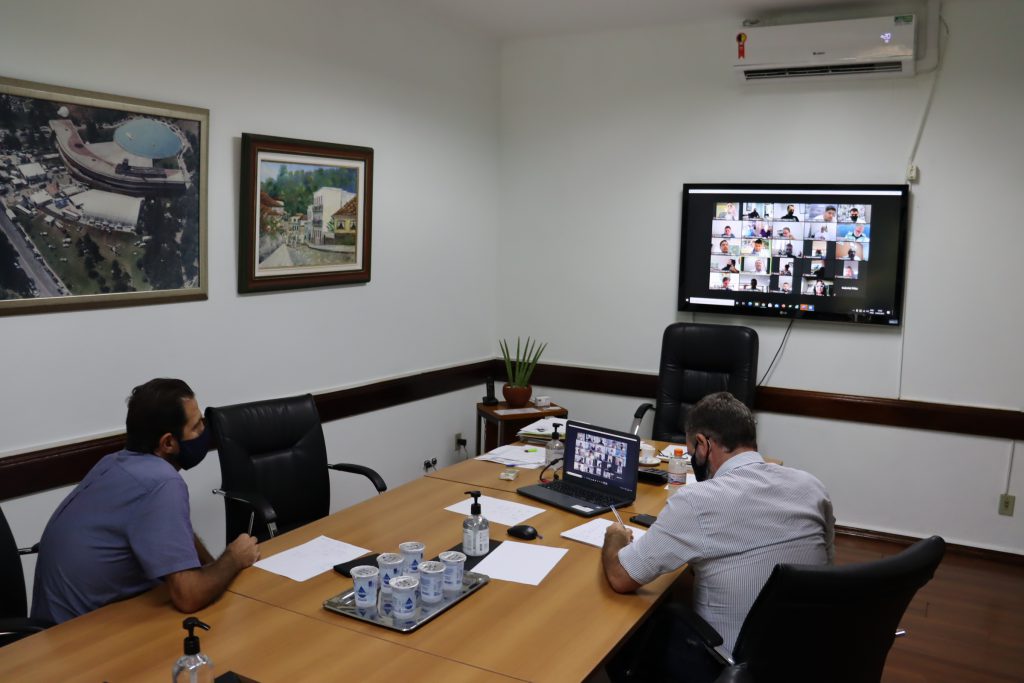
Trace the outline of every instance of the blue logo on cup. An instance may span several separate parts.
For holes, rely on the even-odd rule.
[[[414,604],[411,598],[407,598],[404,607],[406,611],[412,610],[414,606]]]
[[[411,567],[413,572],[418,570],[418,562],[416,558],[413,558]]]
[[[366,592],[363,587],[360,587],[357,593],[358,597],[363,598],[367,597],[366,596]]]

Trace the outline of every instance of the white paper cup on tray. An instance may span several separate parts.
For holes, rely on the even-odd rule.
[[[444,567],[443,588],[444,593],[452,594],[460,592],[463,585],[464,567],[466,560],[466,555],[458,551],[447,551],[440,553],[439,558]]]
[[[352,568],[350,573],[353,580],[353,588],[356,606],[362,608],[371,607],[376,605],[380,571],[378,567],[366,565],[361,565]]]
[[[418,590],[420,583],[419,578],[408,576],[400,576],[391,581],[392,599],[393,610],[391,615],[398,620],[409,620],[415,618],[418,605]]]
[[[390,582],[402,575],[405,562],[403,556],[397,553],[383,553],[377,557],[378,566],[380,570],[380,589],[382,593],[391,594]]]
[[[419,564],[420,593],[420,597],[423,603],[427,604],[431,604],[439,602],[443,599],[443,590],[445,566],[441,561],[426,561]]]
[[[404,559],[405,563],[403,570],[404,575],[409,576],[418,577],[419,565],[423,560],[425,546],[422,542],[416,541],[408,541],[400,544],[399,549],[400,553]]]

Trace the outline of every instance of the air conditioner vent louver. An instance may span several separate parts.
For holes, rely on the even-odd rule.
[[[899,73],[903,71],[904,65],[898,61],[880,62],[849,64],[816,65],[812,66],[756,69],[744,70],[745,81],[766,80],[784,78],[815,77],[841,75],[856,75],[890,73]]]

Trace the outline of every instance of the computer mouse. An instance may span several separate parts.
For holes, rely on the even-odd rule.
[[[507,531],[508,535],[524,540],[532,540],[538,537],[539,535],[537,531],[534,527],[527,525],[518,525],[510,527]]]

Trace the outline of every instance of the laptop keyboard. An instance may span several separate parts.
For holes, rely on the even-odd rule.
[[[544,485],[548,489],[583,500],[597,507],[607,507],[618,503],[621,499],[601,494],[575,485],[564,480],[556,480]]]

